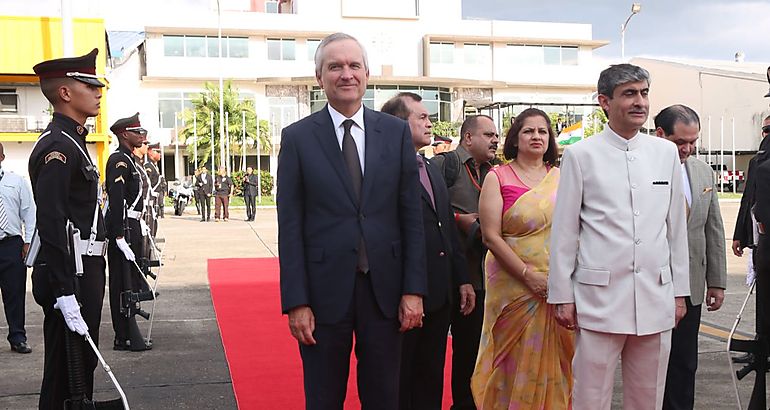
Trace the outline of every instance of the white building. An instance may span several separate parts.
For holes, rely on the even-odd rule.
[[[681,59],[635,58],[630,62],[649,70],[651,77],[650,108],[650,119],[664,108],[674,104],[684,104],[694,109],[701,117],[701,133],[698,143],[698,153],[704,160],[713,164],[723,164],[729,169],[747,170],[749,161],[757,151],[761,137],[761,126],[763,119],[769,115],[768,99],[763,97],[768,92],[767,63],[752,63],[740,61],[721,61]]]
[[[191,165],[185,165],[186,146],[180,141],[180,155],[174,160],[174,115],[190,105],[192,98],[203,89],[204,82],[217,82],[220,75],[238,87],[243,98],[253,98],[259,118],[269,120],[273,137],[271,153],[262,157],[262,168],[274,171],[281,128],[325,106],[325,96],[315,82],[313,55],[321,39],[331,33],[342,31],[358,37],[368,52],[370,75],[369,88],[364,98],[366,106],[377,109],[399,90],[421,93],[434,121],[461,121],[466,113],[492,112],[499,124],[502,120],[501,110],[483,111],[497,103],[504,103],[514,114],[530,105],[567,114],[572,122],[591,112],[598,70],[592,62],[592,51],[608,42],[593,40],[591,24],[581,24],[463,20],[461,14],[461,0],[301,0],[285,1],[228,0],[222,2],[221,24],[223,40],[222,58],[218,56],[216,1],[203,1],[199,7],[188,6],[183,13],[158,11],[145,16],[145,41],[134,49],[123,49],[124,61],[109,74],[111,88],[109,110],[110,121],[140,111],[143,125],[150,130],[151,138],[160,139],[165,146],[167,179],[190,171]],[[126,37],[125,33],[110,32],[111,50]],[[247,159],[249,166],[256,163],[255,154]]]

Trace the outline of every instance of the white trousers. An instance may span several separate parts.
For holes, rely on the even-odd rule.
[[[671,344],[671,330],[650,335],[641,336],[598,332],[579,328],[576,340],[576,349],[573,361],[574,386],[573,391],[573,410],[610,410],[612,399],[615,370],[620,357],[622,365],[623,397],[623,409],[628,410],[658,410],[662,408],[668,361]]]

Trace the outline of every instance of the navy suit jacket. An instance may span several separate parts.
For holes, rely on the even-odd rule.
[[[459,235],[454,218],[454,213],[450,200],[448,190],[444,181],[442,171],[428,159],[424,159],[426,168],[432,187],[435,205],[431,204],[430,196],[424,187],[420,189],[422,201],[428,280],[428,292],[424,301],[424,311],[429,312],[434,312],[453,300],[457,295],[457,286],[470,283],[467,263],[459,243]]]
[[[424,238],[422,224],[418,171],[408,125],[403,120],[364,108],[365,165],[360,202],[355,199],[351,182],[328,109],[325,108],[285,128],[282,133],[277,176],[277,203],[279,234],[279,252],[282,311],[286,313],[293,308],[305,305],[312,308],[317,323],[332,324],[340,321],[352,304],[360,237],[364,238],[369,266],[369,273],[376,301],[382,312],[388,318],[396,318],[401,297],[405,294],[425,295],[427,288]]]

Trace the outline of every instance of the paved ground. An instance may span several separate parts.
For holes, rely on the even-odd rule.
[[[139,353],[111,351],[113,334],[106,297],[100,330],[103,355],[112,368],[129,398],[132,409],[235,409],[236,404],[208,287],[206,258],[269,257],[277,254],[277,239],[274,210],[258,210],[257,222],[245,223],[243,210],[234,210],[231,222],[200,223],[193,212],[181,217],[168,216],[161,223],[159,235],[165,237],[165,265],[160,277],[157,310],[153,332],[154,350]],[[0,409],[36,409],[42,370],[43,354],[42,331],[42,313],[28,291],[26,307],[28,339],[34,353],[27,355],[12,353],[5,343],[0,342]],[[106,374],[99,368],[96,372],[96,397],[105,399],[118,397]],[[0,334],[7,335],[7,326],[4,316],[0,314]],[[146,333],[147,323],[142,320],[140,324],[142,331]]]
[[[233,210],[231,222],[199,223],[193,209],[181,217],[168,216],[162,221],[160,235],[165,237],[166,263],[161,278],[156,320],[153,332],[155,349],[144,353],[115,352],[108,348],[103,351],[105,358],[112,367],[128,395],[133,409],[227,409],[236,408],[232,387],[211,302],[206,273],[206,258],[269,257],[277,255],[277,233],[274,209],[259,209],[256,222],[243,222],[243,210]],[[744,283],[746,260],[730,255],[728,259],[729,287],[724,308],[717,312],[704,312],[702,332],[699,341],[700,366],[698,371],[696,409],[735,409],[736,404],[725,351],[725,337],[746,294]],[[28,292],[27,303],[27,329],[29,341],[34,351],[31,355],[18,355],[0,343],[0,409],[35,409],[42,370],[42,313]],[[722,205],[727,235],[731,237],[738,203],[724,201]],[[105,374],[97,368],[97,398],[116,397]],[[113,334],[110,323],[108,307],[105,303],[101,328],[102,344],[110,347]],[[739,330],[750,337],[753,332],[753,298]],[[738,384],[745,406],[754,380],[752,374]],[[613,408],[621,408],[621,388],[616,389]],[[0,335],[8,332],[4,317],[0,321]],[[617,388],[621,380],[617,375]]]

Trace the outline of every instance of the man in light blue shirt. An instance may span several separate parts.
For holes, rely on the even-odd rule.
[[[0,288],[6,318],[9,328],[8,340],[13,351],[24,354],[32,352],[27,342],[24,326],[26,283],[26,277],[27,269],[24,262],[34,232],[36,219],[36,210],[29,183],[20,176],[14,173],[1,168],[1,164],[5,157],[2,144],[0,144]]]

